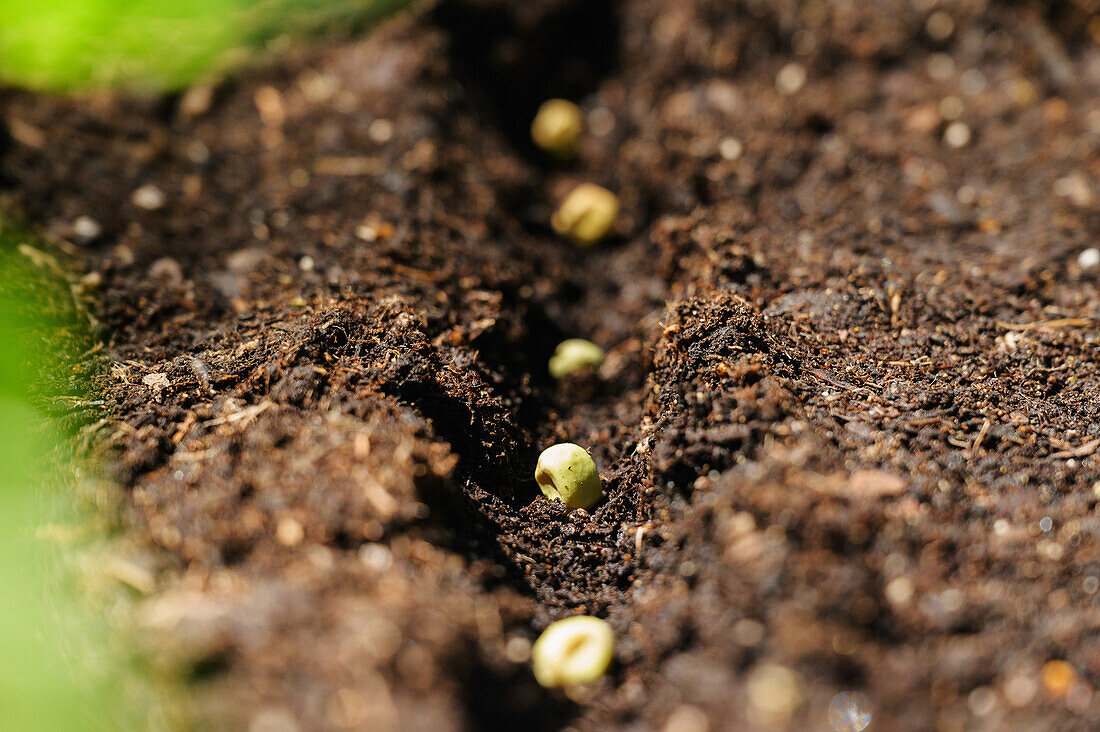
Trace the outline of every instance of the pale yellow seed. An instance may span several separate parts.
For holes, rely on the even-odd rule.
[[[591,246],[606,236],[613,226],[619,210],[619,203],[615,194],[600,186],[590,183],[585,183],[578,186],[567,195],[551,218],[552,229],[560,235],[567,236],[580,245]]]
[[[549,362],[549,373],[558,380],[570,374],[595,371],[603,360],[604,352],[598,345],[583,339],[568,339],[559,344]]]
[[[561,158],[570,158],[576,155],[578,142],[583,132],[584,124],[583,114],[577,105],[565,99],[551,99],[541,105],[531,125],[531,136],[535,144],[543,150]]]
[[[535,479],[541,491],[548,499],[561,501],[568,509],[587,508],[598,502],[602,496],[602,486],[597,468],[591,456],[581,447],[572,443],[560,443],[552,446],[543,451],[536,466]]]
[[[605,674],[612,660],[614,647],[614,633],[604,620],[590,616],[576,616],[555,622],[544,631],[531,649],[532,669],[539,684],[545,687],[571,686],[596,681]]]

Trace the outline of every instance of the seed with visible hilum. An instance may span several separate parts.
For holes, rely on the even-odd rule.
[[[614,225],[619,209],[619,204],[617,196],[607,189],[591,183],[585,183],[578,186],[565,197],[551,218],[551,225],[555,232],[563,236],[567,236],[581,246],[591,246],[607,235]]]
[[[614,635],[609,625],[601,619],[590,616],[575,616],[552,623],[541,635],[531,649],[532,667],[535,677],[539,684],[545,687],[571,686],[596,681],[605,674],[612,660],[614,647]]]
[[[591,456],[581,447],[572,443],[560,443],[552,446],[543,451],[539,458],[535,473],[535,479],[542,492],[548,499],[561,501],[568,508],[588,508],[598,502],[602,496],[602,486],[597,468]]]

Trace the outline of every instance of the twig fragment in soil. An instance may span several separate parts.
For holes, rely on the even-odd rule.
[[[259,404],[244,408],[231,414],[205,421],[201,425],[206,427],[242,421],[246,424],[273,405],[275,403],[270,401],[266,401]]]
[[[811,373],[826,384],[845,391],[855,391],[869,394],[873,393],[869,389],[842,380],[836,377],[828,371],[823,369],[812,369]]]
[[[1054,459],[1062,459],[1084,457],[1091,455],[1100,447],[1100,437],[1086,442],[1076,447],[1052,453],[1047,457]]]
[[[651,528],[651,524],[647,523],[637,527],[635,534],[635,556],[639,558],[644,544],[644,537],[647,531]]]
[[[381,160],[369,157],[322,157],[314,161],[313,172],[318,175],[328,175],[340,177],[353,177],[379,174],[385,169]]]
[[[82,397],[71,395],[59,395],[49,399],[54,402],[61,402],[66,403],[75,408],[86,407],[94,407],[103,406],[106,402],[102,399],[90,400]]]
[[[972,444],[971,449],[975,451],[980,448],[991,425],[990,421],[988,418],[984,420],[982,425]]]
[[[1088,327],[1093,325],[1095,321],[1089,318],[1061,318],[1044,321],[1035,321],[1027,323],[1016,324],[998,320],[996,323],[998,327],[1008,330],[1017,331],[1027,331],[1041,328]]]
[[[209,370],[205,362],[201,359],[193,356],[190,360],[190,366],[192,371],[201,387],[209,394],[213,394],[213,390],[211,386],[209,375]]]

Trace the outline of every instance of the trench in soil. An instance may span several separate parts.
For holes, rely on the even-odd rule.
[[[507,404],[519,430],[517,444],[486,443],[470,433],[478,418],[464,402],[421,384],[397,386],[392,395],[416,408],[460,457],[454,475],[462,497],[441,490],[432,495],[433,514],[456,518],[447,522],[459,541],[455,548],[495,563],[497,576],[535,599],[548,611],[542,622],[567,612],[607,613],[613,597],[621,602],[637,570],[634,543],[636,529],[650,519],[650,501],[637,485],[618,476],[624,472],[640,475],[629,463],[623,443],[591,439],[639,422],[643,411],[637,395],[644,387],[644,373],[607,385],[595,377],[570,379],[562,386],[548,376],[546,365],[556,344],[567,337],[595,337],[603,319],[616,311],[620,291],[640,278],[657,280],[653,258],[617,237],[592,252],[579,252],[550,232],[543,219],[531,211],[539,202],[536,190],[500,193],[517,225],[531,237],[533,249],[562,263],[564,271],[550,298],[537,299],[504,290],[505,308],[522,313],[524,337],[516,342],[493,334],[476,342],[477,356],[497,397]],[[433,11],[433,20],[448,33],[450,64],[457,81],[465,88],[475,116],[497,132],[530,164],[546,169],[551,162],[530,144],[529,125],[540,103],[552,97],[579,98],[595,89],[601,79],[614,71],[618,49],[607,39],[619,39],[615,3],[566,3],[534,20],[532,27],[518,27],[514,11],[444,2]],[[605,482],[605,500],[589,511],[568,512],[541,499],[532,478],[539,451],[550,444],[570,440],[586,445],[597,459]],[[525,480],[516,486],[495,467],[500,450],[511,450]],[[619,342],[643,337],[640,325],[616,335]],[[599,292],[585,295],[593,285]]]
[[[548,230],[544,190],[498,191],[518,225],[533,241],[515,256],[542,257],[537,266],[562,270],[551,293],[540,296],[501,288],[506,307],[526,323],[522,339],[510,340],[496,331],[473,344],[486,381],[509,410],[519,430],[516,443],[488,443],[469,428],[480,419],[467,404],[421,382],[393,387],[391,393],[423,414],[461,459],[454,474],[462,497],[443,491],[432,491],[433,514],[455,518],[446,522],[457,537],[456,548],[495,564],[497,576],[536,600],[542,608],[535,625],[578,611],[604,616],[630,603],[630,587],[641,569],[639,549],[662,542],[656,516],[686,505],[687,488],[699,477],[732,466],[751,445],[753,424],[737,435],[717,436],[718,448],[697,459],[671,460],[659,472],[663,485],[654,484],[649,455],[667,416],[646,397],[662,390],[653,375],[653,347],[660,336],[669,304],[685,298],[682,289],[675,295],[677,268],[655,254],[644,233],[665,212],[650,201],[666,197],[642,191],[644,219],[634,222],[628,235],[618,234],[591,250],[578,251]],[[554,166],[530,144],[529,123],[540,102],[555,95],[578,99],[595,89],[603,77],[614,72],[618,49],[606,41],[618,38],[616,3],[566,3],[520,28],[513,13],[443,2],[432,15],[450,38],[450,64],[457,81],[466,89],[474,116],[495,129],[527,162],[551,174]],[[540,449],[562,440],[580,443],[593,453],[604,481],[605,500],[589,511],[569,511],[541,499],[531,477]],[[559,385],[547,375],[546,364],[556,343],[568,337],[591,338],[610,351],[608,358],[622,363],[612,379],[571,379]],[[731,313],[717,313],[720,333],[701,336],[718,353],[731,340],[758,337],[759,322],[724,322]],[[750,262],[733,263],[724,284],[734,298],[748,275],[758,284],[767,276]],[[567,169],[564,175],[612,182],[624,171]],[[521,482],[501,474],[499,453],[513,451]],[[675,567],[675,551],[663,554],[658,572]],[[787,365],[778,370],[796,374],[794,359],[784,352]],[[747,375],[747,387],[773,368]],[[695,192],[703,203],[707,198],[704,186]],[[561,37],[573,31],[568,44]],[[733,348],[734,360],[744,354]]]

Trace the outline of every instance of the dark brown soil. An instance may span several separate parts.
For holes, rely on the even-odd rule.
[[[1094,729],[1100,722],[1100,522],[1099,276],[1077,262],[1100,232],[1100,24],[1089,3],[646,0],[446,3],[415,18],[399,18],[358,42],[314,48],[206,90],[151,101],[109,96],[67,100],[10,91],[0,94],[0,118],[11,138],[0,154],[6,205],[81,248],[109,337],[108,416],[99,438],[115,447],[130,537],[156,553],[156,588],[138,608],[157,660],[189,676],[189,713],[201,729],[427,729],[859,729],[837,720],[842,692],[863,692],[873,729]],[[527,669],[528,644],[549,621],[580,611],[606,617],[617,633],[616,666],[603,683],[567,694],[539,689]],[[567,512],[541,499],[531,477],[539,449],[563,439],[589,446],[603,475],[608,499],[590,511]],[[546,224],[555,201],[583,179],[617,190],[624,211],[613,239],[588,252],[556,239]],[[576,163],[558,168],[531,150],[525,129],[539,101],[564,94],[582,103],[591,127]],[[545,371],[553,347],[566,336],[592,338],[610,352],[597,377],[554,384]]]

